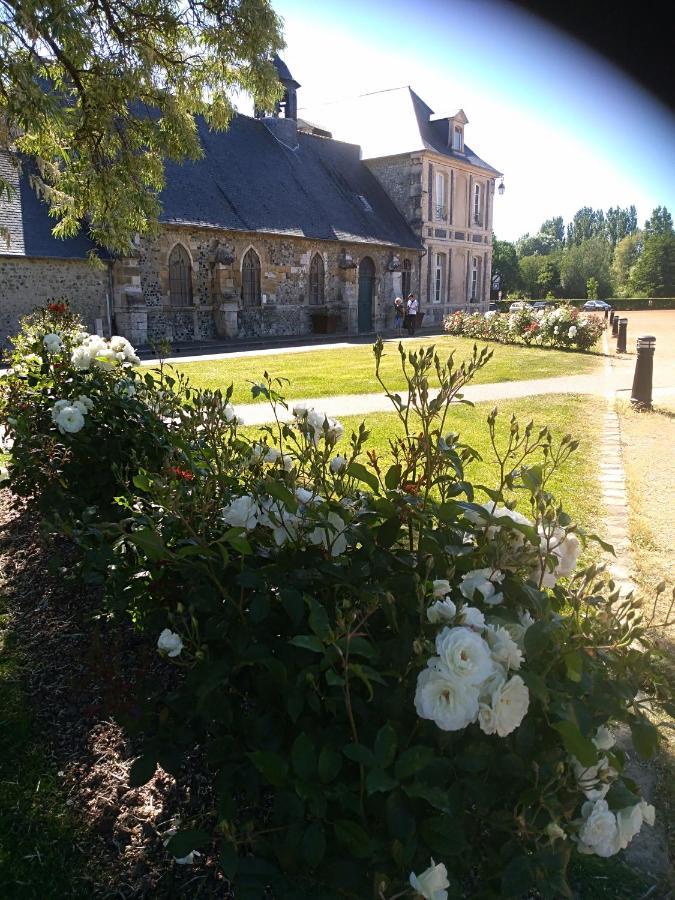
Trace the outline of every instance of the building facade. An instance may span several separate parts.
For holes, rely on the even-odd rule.
[[[199,161],[167,165],[159,238],[138,240],[124,258],[111,259],[101,252],[96,267],[86,260],[95,248],[84,234],[67,241],[54,240],[46,210],[20,175],[4,166],[17,187],[9,203],[0,203],[0,225],[11,235],[7,247],[0,246],[0,344],[17,328],[19,316],[52,297],[67,296],[89,328],[126,335],[136,345],[261,338],[273,343],[276,337],[334,332],[349,335],[386,331],[393,323],[395,297],[417,292],[428,323],[440,323],[447,310],[468,306],[484,309],[489,295],[492,207],[496,172],[463,145],[465,117],[461,111],[451,119],[431,120],[431,110],[408,88],[388,93],[390,99],[408,104],[402,143],[375,154],[372,146],[332,139],[330,126],[314,125],[297,116],[297,83],[281,60],[275,59],[285,96],[271,115],[257,110],[254,117],[236,115],[226,133],[212,133],[203,121],[197,121],[204,153]]]
[[[433,110],[409,87],[375,93],[309,110],[309,115],[332,129],[334,134],[348,139],[359,130],[364,162],[378,179],[424,247],[420,276],[420,300],[428,321],[440,322],[447,313],[457,309],[473,309],[484,311],[488,308],[492,254],[492,223],[496,181],[502,174],[484,161],[465,143],[466,115],[462,109],[452,116],[434,116]],[[396,129],[381,129],[382,121],[396,122]]]

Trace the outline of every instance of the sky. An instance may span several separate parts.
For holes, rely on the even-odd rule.
[[[514,240],[526,232],[535,233],[544,220],[561,214],[567,223],[581,206],[603,207],[636,205],[641,226],[656,205],[665,205],[675,213],[675,115],[619,69],[564,33],[502,0],[343,0],[339,3],[313,0],[271,0],[283,21],[287,48],[280,54],[299,83],[298,107],[311,107],[314,121],[316,104],[409,84],[438,115],[452,115],[461,107],[470,121],[465,130],[466,143],[483,159],[504,174],[505,193],[494,202],[494,232],[501,239]],[[382,122],[382,128],[395,128],[395,122]]]

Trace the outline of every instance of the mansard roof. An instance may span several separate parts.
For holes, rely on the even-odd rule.
[[[10,199],[4,193],[0,198],[0,228],[7,229],[8,235],[0,233],[0,256],[72,259],[86,259],[91,251],[96,251],[100,257],[105,255],[88,236],[83,229],[73,238],[57,239],[51,233],[56,221],[48,216],[47,205],[37,195],[30,185],[29,178],[30,166],[25,162],[21,173],[13,166],[7,153],[0,152],[0,178],[9,183],[11,190]]]
[[[168,162],[166,169],[166,186],[161,195],[163,207],[161,222],[199,226],[302,237],[418,248],[420,243],[377,180],[361,160],[358,146],[298,131],[296,148],[291,149],[277,139],[261,120],[237,114],[226,132],[212,132],[202,119],[197,121],[204,154],[201,160],[179,164]]]
[[[432,120],[433,111],[408,85],[362,95],[357,97],[301,109],[301,114],[331,131],[335,136],[345,140],[357,140],[362,148],[364,160],[427,151],[436,153],[483,170],[490,176],[496,177],[502,174],[482,159],[465,143],[463,152],[454,151],[448,144],[448,118]]]

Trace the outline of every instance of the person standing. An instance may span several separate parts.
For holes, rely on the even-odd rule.
[[[407,326],[409,335],[414,337],[418,321],[419,303],[415,294],[411,293],[408,297],[406,308],[407,318]]]
[[[395,323],[397,336],[401,336],[404,315],[405,313],[405,305],[403,299],[400,297],[396,297],[394,302],[395,318]]]

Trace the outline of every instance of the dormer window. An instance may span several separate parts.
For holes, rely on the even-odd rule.
[[[462,152],[463,150],[463,129],[455,125],[453,132],[453,149]]]

